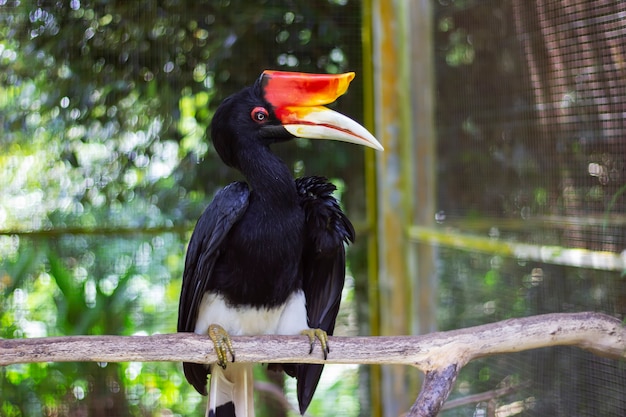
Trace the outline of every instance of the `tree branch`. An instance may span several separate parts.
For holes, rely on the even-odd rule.
[[[414,366],[426,373],[426,380],[420,396],[409,412],[409,416],[435,416],[447,397],[461,368],[471,360],[482,357],[543,347],[561,345],[576,346],[602,356],[617,359],[626,358],[626,330],[621,322],[615,318],[598,313],[575,313],[571,314],[550,314],[509,320],[463,329],[418,336],[372,337],[329,337],[331,351],[324,362],[318,345],[310,356],[308,340],[305,336],[261,336],[232,338],[238,362],[283,363],[301,363],[402,364]],[[78,336],[23,339],[0,339],[0,365],[34,362],[76,362],[80,361],[111,362],[139,361],[143,362],[164,361],[212,363],[217,360],[209,337],[186,333],[147,336]]]
[[[427,416],[436,416],[453,388],[457,377],[460,371],[460,367],[456,364],[451,364],[444,368],[427,371],[424,380],[422,388],[417,399],[410,409],[407,415],[408,417]]]
[[[464,406],[470,404],[474,404],[482,402],[486,402],[494,400],[500,397],[508,396],[517,391],[530,387],[531,385],[530,380],[517,385],[508,385],[500,388],[463,397],[448,401],[445,404],[441,409],[442,411]]]

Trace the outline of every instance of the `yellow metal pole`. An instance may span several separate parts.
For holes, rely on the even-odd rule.
[[[367,244],[368,282],[368,289],[369,325],[371,335],[380,335],[380,322],[378,302],[379,298],[378,287],[378,230],[376,225],[378,212],[377,207],[376,157],[374,149],[365,149],[365,156],[366,219],[369,231]],[[364,124],[371,132],[375,131],[374,117],[375,113],[374,94],[373,62],[372,27],[372,9],[371,0],[363,0],[362,7],[362,31],[361,35],[363,52],[363,69]],[[371,365],[369,371],[370,394],[369,403],[370,409],[368,414],[372,417],[378,417],[382,416],[381,399],[381,366]]]

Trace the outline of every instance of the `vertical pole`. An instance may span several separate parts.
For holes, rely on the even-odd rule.
[[[414,179],[411,189],[413,198],[412,207],[412,224],[434,228],[437,201],[436,168],[435,92],[434,59],[434,19],[432,2],[428,0],[414,1],[410,12],[410,31],[413,41],[409,51],[412,68],[410,79],[411,83],[412,110],[411,114],[414,130],[414,136],[412,154],[412,163],[413,171],[410,177]],[[415,269],[413,316],[417,318],[413,323],[413,332],[418,335],[435,331],[437,326],[436,320],[437,300],[436,249],[429,243],[414,244],[414,252],[417,265]]]
[[[368,148],[364,150],[365,164],[366,221],[368,226],[367,259],[369,327],[371,335],[380,335],[380,330],[378,280],[378,230],[376,226],[378,213],[378,200],[376,173],[376,151]],[[376,109],[374,95],[374,79],[372,33],[372,5],[371,0],[362,0],[362,31],[361,35],[363,52],[364,114],[364,123],[370,132],[375,132],[375,115]],[[378,417],[382,416],[381,399],[381,367],[373,364],[369,369],[369,397],[367,413],[360,413],[371,417]]]
[[[377,305],[379,309],[380,335],[421,334],[435,329],[435,311],[436,292],[433,249],[427,245],[411,245],[406,230],[412,224],[428,225],[433,223],[436,192],[434,165],[435,149],[433,87],[432,6],[428,0],[371,0],[373,61],[375,131],[386,151],[377,155],[378,228],[378,286],[374,290],[378,295]],[[400,415],[408,410],[418,390],[418,379],[414,370],[399,366],[384,366],[381,373],[380,396],[382,404],[382,415],[388,417]]]

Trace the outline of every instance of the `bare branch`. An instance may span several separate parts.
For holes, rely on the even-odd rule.
[[[272,336],[232,337],[239,362],[310,363],[406,364],[414,366],[423,371],[442,369],[453,363],[463,365],[475,358],[510,352],[514,352],[555,345],[573,345],[610,358],[626,358],[626,330],[618,319],[598,313],[575,313],[571,314],[550,314],[509,320],[463,329],[417,336],[373,337],[329,337],[331,350],[325,362],[319,350],[315,350],[312,355],[308,354],[308,339],[304,336]],[[201,363],[213,363],[216,359],[210,338],[188,333],[146,336],[78,336],[20,339],[0,339],[0,365],[33,362],[68,362],[183,361]]]
[[[496,389],[451,400],[446,402],[444,406],[440,409],[443,411],[471,404],[475,404],[477,403],[491,401],[498,398],[510,395],[522,389],[530,387],[531,385],[530,380],[523,383],[515,385],[509,385]]]
[[[267,396],[272,398],[279,403],[282,408],[286,411],[289,411],[295,414],[299,411],[292,405],[286,397],[282,387],[270,382],[266,381],[260,381],[254,380],[254,388],[256,392],[261,392],[266,393]]]
[[[410,416],[433,416],[437,414],[451,389],[460,369],[471,360],[492,355],[558,345],[577,346],[603,356],[616,359],[626,359],[626,330],[620,320],[598,313],[575,313],[571,314],[551,314],[508,320],[470,328],[418,336],[374,337],[329,337],[330,353],[325,362],[318,346],[311,356],[308,352],[309,344],[306,336],[274,336],[232,337],[238,362],[283,363],[301,363],[402,364],[414,366],[426,373],[426,380],[421,394],[409,413]],[[183,361],[201,363],[212,363],[216,361],[212,343],[208,337],[187,333],[147,336],[80,336],[25,339],[0,339],[0,365],[34,362],[70,362]]]
[[[436,416],[453,388],[460,369],[457,364],[452,364],[440,370],[439,369],[426,372],[424,382],[420,393],[414,404],[410,409],[407,415],[409,417],[423,417]]]

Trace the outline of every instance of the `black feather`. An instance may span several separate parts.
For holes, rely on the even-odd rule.
[[[245,211],[248,205],[249,193],[248,186],[242,182],[235,182],[221,190],[216,194],[212,202],[205,210],[196,225],[187,249],[180,300],[179,304],[178,327],[178,332],[194,332],[198,312],[199,304],[208,288],[215,264],[220,254],[220,246],[233,226]],[[206,395],[208,368],[204,365],[192,363],[183,363],[183,367],[186,378],[201,394]]]
[[[331,194],[337,188],[324,177],[305,177],[296,180],[300,201],[305,211],[306,231],[306,242],[303,257],[303,289],[306,296],[308,321],[309,327],[324,329],[329,336],[333,334],[341,299],[341,295],[345,280],[345,254],[344,243],[354,242],[355,236],[354,227],[342,211],[337,201]],[[323,365],[314,364],[296,365],[297,388],[300,413],[304,413],[311,401],[323,369]]]
[[[269,148],[271,144],[292,137],[280,124],[263,98],[257,84],[227,99],[216,111],[211,129],[214,146],[224,162],[242,172],[247,181],[234,183],[220,191],[199,219],[188,247],[179,309],[178,330],[182,332],[194,332],[200,304],[206,292],[220,295],[231,307],[281,307],[294,292],[301,290],[305,293],[308,327],[324,329],[329,335],[333,333],[345,278],[345,244],[354,240],[354,229],[333,196],[334,186],[323,177],[308,177],[294,180],[288,168]],[[298,398],[301,414],[308,407],[318,383],[323,365],[273,365],[298,379]],[[198,392],[205,394],[209,368],[200,364],[183,363],[185,376]],[[268,119],[261,125],[250,118],[252,109],[260,106],[269,110]]]

